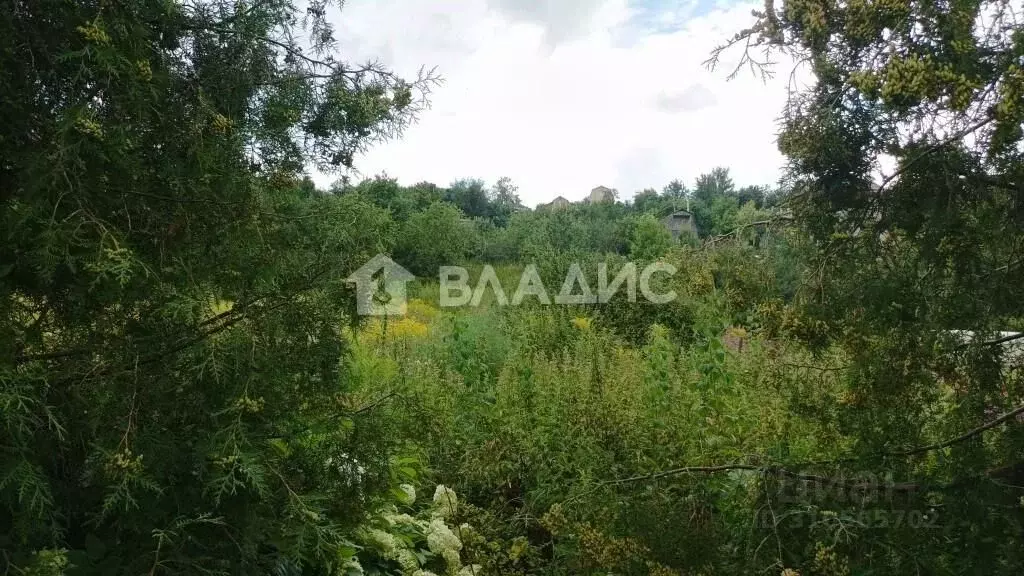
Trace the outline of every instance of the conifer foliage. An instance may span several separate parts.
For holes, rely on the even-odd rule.
[[[408,81],[377,64],[354,65],[335,58],[326,2],[128,0],[124,1],[4,0],[0,5],[0,340],[0,546],[4,573],[55,573],[72,564],[80,574],[287,573],[334,565],[345,525],[358,520],[361,503],[389,478],[375,442],[357,440],[338,374],[343,345],[344,274],[386,246],[387,213],[359,199],[319,196],[298,179],[310,163],[326,170],[351,165],[353,155],[375,141],[394,136],[413,119],[434,79],[429,73]]]

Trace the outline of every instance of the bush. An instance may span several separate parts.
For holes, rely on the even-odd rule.
[[[463,214],[456,206],[443,202],[435,202],[423,211],[412,214],[402,227],[395,253],[398,262],[419,276],[436,277],[441,266],[450,265],[457,265],[464,261],[475,242],[476,234],[471,221],[465,220]]]

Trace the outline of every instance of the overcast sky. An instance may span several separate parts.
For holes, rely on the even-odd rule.
[[[411,77],[421,65],[436,66],[446,82],[433,92],[432,106],[400,140],[378,146],[356,162],[361,175],[370,176],[384,172],[406,185],[425,180],[445,186],[457,178],[480,178],[490,183],[508,175],[519,187],[521,199],[530,206],[561,196],[578,201],[597,184],[617,188],[624,200],[645,187],[661,188],[671,179],[680,178],[689,185],[697,175],[719,165],[728,166],[738,184],[775,184],[782,164],[775,137],[790,68],[781,66],[777,78],[766,83],[748,73],[727,82],[728,68],[710,72],[702,64],[714,46],[751,23],[754,4],[702,0],[674,2],[663,0],[349,0],[335,18],[340,49],[347,60],[375,58]],[[319,184],[329,184],[330,178],[318,176]]]

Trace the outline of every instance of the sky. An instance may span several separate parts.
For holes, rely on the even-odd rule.
[[[530,207],[561,195],[575,202],[599,184],[618,189],[622,200],[647,187],[659,189],[676,177],[690,186],[698,175],[718,166],[729,167],[737,185],[775,184],[784,161],[776,147],[777,119],[784,103],[791,65],[778,64],[776,78],[766,82],[749,72],[726,80],[738,53],[731,53],[714,72],[703,65],[713,47],[752,23],[755,4],[706,0],[347,0],[343,10],[333,15],[340,52],[347,60],[377,59],[399,73],[412,77],[421,66],[435,66],[445,81],[432,92],[431,105],[400,139],[378,145],[356,160],[356,179],[384,173],[405,185],[427,180],[444,186],[459,178],[478,178],[491,183],[506,175],[518,186],[521,199]],[[317,184],[328,185],[334,178],[316,175]]]

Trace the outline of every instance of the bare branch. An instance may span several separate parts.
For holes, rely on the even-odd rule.
[[[908,456],[920,454],[948,447],[968,440],[1015,417],[1020,414],[1024,413],[1024,404],[1023,404],[998,417],[964,433],[954,438],[948,440],[906,450],[882,453],[885,456]],[[1024,336],[1017,336],[1013,338],[1024,337]]]
[[[866,483],[795,472],[779,466],[738,463],[727,464],[706,466],[684,466],[652,473],[601,482],[597,486],[610,486],[657,479],[687,474],[710,474],[733,471],[753,471],[767,474],[771,473],[803,480],[841,484],[851,487],[869,487]],[[872,458],[897,456],[911,456],[945,448],[964,442],[1024,412],[1024,403],[1010,411],[994,419],[951,439],[906,450],[876,453]],[[871,458],[843,458],[841,459],[795,463],[787,466],[791,468],[846,463],[852,463]],[[897,490],[916,490],[921,485],[913,483],[893,483],[885,487]]]
[[[728,232],[711,238],[705,243],[705,247],[711,246],[720,241],[732,236],[745,229],[758,226],[770,226],[782,222],[791,222],[795,220],[793,217],[780,215],[769,219],[752,222],[738,226]]]

